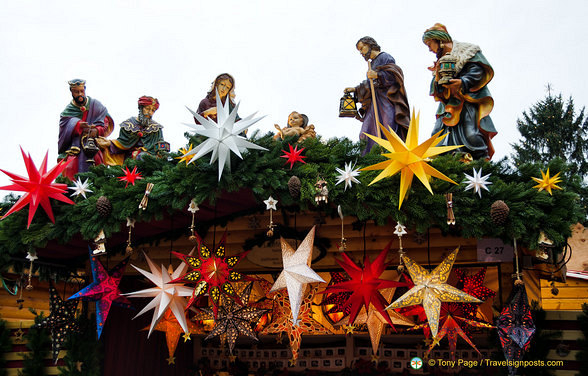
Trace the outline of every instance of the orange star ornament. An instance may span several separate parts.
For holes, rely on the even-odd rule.
[[[405,142],[400,139],[396,133],[390,131],[380,124],[378,124],[386,138],[385,139],[365,134],[388,151],[390,152],[381,154],[389,159],[388,160],[374,165],[363,168],[360,170],[383,170],[369,185],[371,185],[384,178],[392,176],[399,172],[401,173],[399,208],[400,208],[406,194],[412,183],[413,178],[415,175],[432,194],[434,194],[428,181],[430,175],[457,185],[454,181],[428,164],[428,158],[459,148],[464,145],[448,146],[437,146],[448,134],[441,135],[441,130],[419,145],[418,142],[419,120],[419,115],[415,115],[413,110],[407,137]]]
[[[562,181],[559,176],[561,172],[558,173],[552,177],[550,177],[550,172],[548,167],[546,174],[541,169],[542,178],[531,177],[538,184],[532,188],[538,188],[539,193],[540,192],[545,189],[552,196],[552,189],[557,189],[562,190],[562,188],[556,185]]]

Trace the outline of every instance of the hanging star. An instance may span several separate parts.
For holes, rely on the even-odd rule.
[[[100,338],[103,328],[112,304],[127,308],[131,308],[130,302],[126,297],[122,296],[119,286],[121,280],[128,262],[129,258],[123,260],[107,273],[102,263],[97,258],[92,255],[92,250],[90,250],[90,261],[93,279],[92,283],[77,293],[67,299],[70,300],[79,298],[85,301],[94,301],[96,304],[97,337]]]
[[[88,177],[83,183],[79,177],[78,177],[76,181],[73,182],[74,186],[73,187],[69,187],[67,188],[73,190],[71,196],[77,196],[82,195],[85,199],[86,197],[86,193],[92,193],[93,191],[89,189],[90,183],[89,184]]]
[[[127,217],[126,219],[127,221],[126,226],[130,228],[134,228],[136,221],[137,220]]]
[[[484,282],[486,271],[486,267],[484,267],[475,274],[473,275],[468,275],[466,271],[461,269],[456,269],[455,272],[458,277],[456,287],[468,294],[477,298],[483,302],[490,298],[494,297],[496,293],[490,289],[484,286]],[[476,312],[479,304],[469,303],[462,303],[461,307],[464,313],[464,317],[472,319],[476,317]]]
[[[236,122],[239,102],[231,112],[229,106],[230,101],[228,100],[223,104],[217,92],[216,99],[217,117],[218,123],[210,118],[205,118],[189,109],[189,110],[200,124],[186,124],[195,129],[196,134],[206,137],[207,139],[191,151],[187,152],[185,156],[193,156],[189,163],[191,163],[208,153],[212,152],[210,163],[211,164],[218,160],[218,180],[220,181],[224,167],[230,168],[230,159],[231,151],[243,160],[242,153],[248,149],[268,150],[247,140],[247,139],[240,134],[262,118],[254,118],[255,114],[249,116]]]
[[[130,183],[135,186],[135,181],[138,180],[143,179],[141,173],[137,171],[137,167],[135,166],[131,172],[128,168],[129,167],[125,167],[125,170],[123,170],[124,174],[124,176],[117,178],[121,181],[125,181],[126,183],[125,188],[127,188],[129,183]]]
[[[49,290],[50,295],[49,302],[50,313],[49,316],[33,326],[37,328],[49,328],[52,340],[52,355],[54,363],[57,363],[59,353],[69,334],[80,330],[75,318],[78,300],[73,300],[63,301],[54,286],[50,283]]]
[[[302,149],[298,150],[298,145],[296,145],[294,149],[290,143],[289,146],[289,152],[284,150],[281,151],[284,152],[284,155],[279,156],[287,159],[285,163],[283,164],[287,164],[290,163],[290,168],[291,170],[293,166],[296,162],[300,162],[304,164],[306,163],[303,159],[307,157],[301,155],[302,151],[306,148],[300,148]]]
[[[478,193],[480,199],[482,194],[482,189],[489,191],[487,186],[493,183],[488,180],[491,175],[492,174],[488,174],[482,177],[482,167],[478,172],[474,167],[473,172],[473,177],[465,173],[466,179],[463,183],[469,183],[464,190],[474,189],[474,193]]]
[[[355,169],[355,163],[352,165],[350,161],[349,163],[345,163],[344,170],[337,168],[336,167],[336,171],[340,174],[336,183],[337,186],[340,183],[344,182],[344,191],[349,187],[350,189],[353,183],[360,184],[360,181],[356,177],[360,175],[359,169]]]
[[[434,337],[436,337],[438,332],[441,302],[453,302],[480,303],[480,300],[446,283],[457,255],[459,248],[457,248],[446,258],[431,272],[429,272],[421,266],[417,264],[407,256],[402,256],[405,265],[415,285],[407,292],[386,308],[393,309],[406,307],[416,305],[422,305],[425,311],[428,322]]]
[[[562,188],[556,185],[562,181],[559,176],[561,172],[558,173],[552,177],[550,177],[550,172],[548,167],[546,174],[541,169],[542,178],[540,179],[535,177],[531,177],[535,182],[540,183],[532,188],[538,188],[539,193],[540,192],[545,189],[552,196],[552,189],[557,189],[562,190]]]
[[[149,332],[148,337],[150,336],[158,321],[162,318],[164,313],[169,309],[175,316],[184,332],[189,332],[185,317],[184,310],[186,306],[186,301],[185,297],[192,296],[193,288],[187,287],[180,283],[169,283],[174,280],[186,272],[187,266],[183,261],[177,269],[170,274],[166,268],[162,265],[159,269],[145,253],[144,257],[148,264],[150,273],[133,265],[130,265],[151,281],[156,286],[151,288],[124,294],[125,296],[143,298],[152,298],[151,302],[144,307],[134,318],[136,318],[141,315],[152,309],[154,310]]]
[[[343,325],[342,327],[345,332],[345,334],[354,334],[354,331],[356,327],[353,325]]]
[[[190,155],[186,155],[193,150],[193,146],[190,142],[189,147],[185,148],[180,148],[179,151],[181,154],[181,156],[177,157],[175,157],[175,159],[179,159],[178,164],[180,164],[185,161],[186,167],[189,163]]]
[[[395,230],[393,233],[399,237],[403,237],[402,236],[407,234],[406,229],[406,227],[399,222],[398,222],[396,226],[395,225]]]
[[[383,139],[367,134],[366,135],[390,152],[381,154],[389,159],[388,160],[362,169],[360,170],[384,170],[368,185],[371,185],[386,177],[392,176],[401,171],[400,189],[399,192],[399,209],[415,175],[433,195],[429,180],[430,175],[457,185],[454,181],[431,166],[427,163],[429,158],[461,147],[463,145],[437,147],[437,145],[449,134],[447,133],[440,137],[442,131],[437,132],[426,141],[419,145],[418,140],[419,116],[415,116],[413,111],[407,137],[405,142],[401,140],[395,132],[391,132],[380,124],[379,125],[387,139]]]
[[[323,310],[324,314],[330,318],[332,322],[338,322],[342,320],[344,316],[348,316],[350,312],[350,305],[345,305],[352,293],[351,291],[345,291],[341,292],[324,292],[324,296],[320,305],[324,307]],[[338,284],[349,280],[344,277],[342,273],[336,272],[330,272],[331,278],[329,286]]]
[[[25,333],[22,329],[22,321],[19,328],[13,335],[14,335],[14,342],[17,343],[21,342],[25,339],[23,338]]]
[[[383,316],[387,323],[393,327],[393,324],[388,313],[384,310],[388,303],[379,290],[392,287],[405,286],[405,284],[400,282],[381,279],[379,278],[389,264],[385,262],[387,256],[390,248],[390,242],[376,258],[372,264],[366,254],[363,269],[359,266],[348,256],[344,253],[342,253],[343,260],[336,260],[339,265],[347,272],[351,280],[335,284],[327,287],[322,293],[335,292],[351,292],[351,295],[344,305],[350,307],[349,323],[354,325],[356,317],[363,306],[367,311],[371,303],[379,313]]]
[[[319,275],[310,268],[311,263],[315,232],[315,225],[313,227],[299,246],[296,251],[288,243],[285,239],[281,238],[281,242],[283,265],[283,269],[271,289],[269,293],[286,288],[289,296],[293,323],[296,323],[305,288],[307,284],[315,282],[326,282]]]
[[[204,340],[208,340],[217,336],[221,337],[221,343],[228,343],[229,348],[229,352],[232,356],[235,343],[239,335],[244,335],[257,342],[258,338],[252,328],[267,311],[263,309],[259,309],[248,305],[253,283],[249,283],[240,295],[240,299],[244,306],[239,305],[234,301],[230,299],[223,299],[223,305],[220,306],[218,316],[215,320],[215,325],[212,331]],[[202,308],[202,314],[196,314],[196,320],[209,320],[213,319],[214,314],[210,308]]]
[[[189,266],[189,271],[183,275],[171,281],[171,283],[185,282],[186,283],[195,283],[196,286],[188,303],[186,309],[190,307],[195,302],[198,297],[208,294],[212,302],[214,315],[216,319],[221,296],[224,295],[242,304],[231,282],[235,282],[243,280],[249,280],[249,278],[234,270],[235,266],[248,252],[243,252],[235,256],[227,257],[225,246],[227,233],[225,232],[214,253],[205,245],[202,238],[195,232],[197,242],[198,252],[197,256],[190,256],[175,252],[171,252]]]
[[[275,200],[272,196],[268,196],[270,197],[266,200],[264,200],[264,202],[266,205],[266,210],[277,210],[276,204],[278,203],[278,200]]]
[[[52,183],[57,177],[67,166],[72,161],[62,162],[59,163],[47,172],[47,164],[48,152],[45,156],[38,170],[29,154],[28,155],[20,148],[28,174],[28,178],[17,175],[0,169],[4,173],[9,176],[13,184],[11,185],[0,187],[3,190],[11,190],[25,192],[20,198],[8,211],[1,219],[5,218],[11,214],[20,210],[29,204],[29,211],[27,229],[29,228],[36,211],[39,205],[43,208],[52,222],[55,223],[55,220],[49,199],[52,198],[70,204],[74,204],[74,202],[63,194],[67,189],[67,184]]]
[[[189,205],[188,210],[190,212],[193,214],[195,214],[198,210],[199,212],[199,208],[194,199],[192,199]]]

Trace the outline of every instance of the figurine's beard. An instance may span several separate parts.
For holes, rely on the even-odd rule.
[[[145,127],[149,125],[151,119],[143,114],[141,110],[138,115],[138,120],[141,126]]]
[[[85,96],[80,96],[82,95],[75,97],[74,96],[74,100],[76,104],[80,105],[84,104],[86,99]]]
[[[365,55],[363,53],[362,55],[367,62],[370,58],[372,50],[371,46]]]

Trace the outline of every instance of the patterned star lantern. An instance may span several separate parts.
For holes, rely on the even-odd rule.
[[[58,356],[63,344],[70,333],[79,331],[79,327],[75,318],[76,310],[78,304],[78,300],[63,301],[59,295],[53,284],[50,284],[49,290],[50,296],[49,306],[50,308],[50,315],[38,324],[33,326],[37,328],[49,328],[52,340],[52,355],[54,363],[57,364]]]
[[[348,316],[350,312],[350,305],[345,305],[352,293],[351,291],[346,291],[342,292],[324,292],[324,297],[320,305],[324,307],[323,311],[332,322],[338,322],[343,319],[344,316]],[[349,280],[341,273],[335,272],[330,272],[331,278],[329,285],[330,286],[338,284]]]
[[[290,170],[296,162],[300,162],[304,164],[307,163],[302,159],[307,157],[301,155],[302,151],[306,148],[300,148],[302,149],[298,150],[298,145],[297,145],[293,148],[291,144],[289,144],[289,151],[282,150],[283,153],[284,151],[284,155],[279,156],[287,159],[285,163],[283,164],[287,164],[290,163]]]
[[[461,147],[463,145],[449,146],[436,146],[447,136],[448,132],[442,136],[440,131],[433,135],[426,141],[419,145],[418,140],[419,116],[415,116],[413,111],[407,137],[405,142],[401,140],[395,132],[391,132],[380,124],[378,125],[387,139],[384,139],[367,134],[366,135],[375,141],[389,152],[381,154],[389,160],[368,167],[362,168],[361,171],[368,170],[383,170],[369,185],[373,184],[386,177],[392,176],[401,171],[400,189],[399,192],[399,209],[412,182],[415,175],[432,194],[433,194],[429,181],[429,177],[435,177],[456,184],[454,181],[431,166],[427,163],[430,158],[438,155]]]
[[[39,205],[43,208],[52,222],[55,223],[55,220],[49,199],[52,198],[70,204],[75,204],[72,200],[62,194],[68,189],[66,184],[52,183],[57,177],[68,165],[72,161],[60,162],[47,172],[47,164],[48,152],[45,156],[38,170],[29,154],[26,154],[21,147],[21,151],[28,174],[28,178],[17,175],[0,169],[0,170],[10,177],[13,184],[11,185],[0,187],[3,190],[11,190],[25,192],[20,198],[6,213],[2,218],[5,218],[11,214],[20,210],[29,204],[29,211],[27,227],[28,229]]]
[[[133,185],[135,185],[135,181],[138,180],[143,179],[141,173],[137,171],[137,167],[135,166],[131,172],[128,168],[129,167],[125,167],[125,170],[123,170],[124,174],[122,177],[118,177],[119,180],[122,181],[126,182],[125,188],[127,188],[129,183]]]
[[[389,306],[386,309],[393,309],[407,307],[415,305],[422,305],[425,311],[432,335],[436,338],[438,332],[441,302],[450,302],[481,303],[480,300],[446,283],[459,250],[459,247],[451,253],[431,272],[428,271],[408,257],[403,255],[404,264],[410,275],[415,285],[408,291]]]
[[[243,252],[235,256],[227,257],[225,246],[227,233],[225,232],[214,253],[205,245],[202,238],[195,232],[198,251],[196,256],[190,256],[175,252],[171,252],[189,266],[189,271],[180,277],[171,281],[171,283],[185,282],[186,283],[195,283],[196,287],[193,292],[192,296],[187,304],[187,309],[195,302],[198,297],[208,293],[212,302],[214,315],[216,319],[221,296],[224,295],[235,300],[238,304],[242,304],[231,282],[235,282],[249,279],[233,269],[237,264],[248,252]]]
[[[456,287],[468,294],[477,298],[483,302],[493,297],[497,294],[490,289],[484,286],[484,282],[486,271],[486,267],[484,267],[475,274],[473,275],[468,275],[466,271],[461,269],[456,269],[455,273],[458,277]],[[464,317],[472,319],[476,317],[476,312],[478,308],[478,304],[466,303],[462,303],[461,307],[464,313]]]
[[[556,185],[562,181],[559,176],[561,172],[558,173],[552,177],[550,177],[550,172],[548,167],[546,174],[541,169],[542,178],[531,177],[538,184],[532,188],[538,188],[538,191],[546,190],[552,196],[552,189],[557,189],[561,190],[562,188]]]
[[[67,300],[80,299],[87,301],[92,301],[96,303],[96,311],[97,335],[99,340],[107,317],[112,304],[127,308],[131,308],[130,302],[126,297],[122,296],[119,286],[121,280],[128,262],[129,258],[123,260],[107,273],[102,263],[97,258],[92,255],[90,249],[90,258],[93,280],[91,284],[69,298]]]

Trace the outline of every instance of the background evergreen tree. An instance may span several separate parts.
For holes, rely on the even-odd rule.
[[[96,339],[95,332],[95,318],[88,319],[87,317],[81,316],[78,319],[80,330],[69,335],[64,347],[68,351],[63,359],[64,363],[64,367],[58,367],[59,371],[59,375],[68,376],[101,376],[101,371],[100,367],[102,356],[100,344]]]
[[[45,366],[45,359],[50,358],[51,340],[48,331],[44,328],[40,328],[30,327],[25,337],[27,342],[26,346],[31,351],[23,356],[23,370],[18,372],[19,376],[42,376],[46,375]],[[31,312],[36,315],[35,320],[35,324],[42,322],[44,318],[43,312],[37,316],[35,311],[31,309]]]
[[[10,338],[10,331],[7,327],[7,321],[0,319],[0,376],[4,376],[7,375],[7,370],[5,366],[6,364],[5,354],[11,350],[12,346],[12,342]]]

